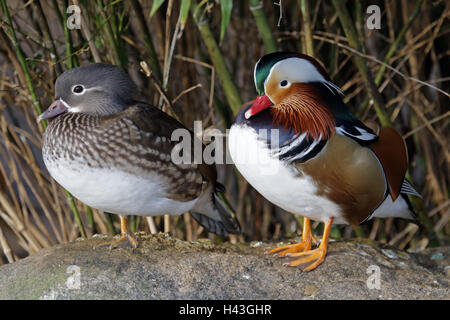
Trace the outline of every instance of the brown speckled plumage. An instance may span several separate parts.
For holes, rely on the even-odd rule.
[[[197,164],[174,164],[171,160],[171,152],[176,143],[170,140],[172,131],[184,127],[154,107],[143,104],[137,104],[116,115],[105,117],[80,113],[67,113],[58,117],[50,123],[44,137],[44,143],[43,154],[47,161],[57,161],[59,157],[69,159],[84,166],[99,168],[117,169],[144,177],[157,173],[166,178],[166,183],[171,187],[167,188],[171,198],[183,201],[191,200],[199,196],[202,190],[203,180]],[[209,170],[216,170],[210,166]]]

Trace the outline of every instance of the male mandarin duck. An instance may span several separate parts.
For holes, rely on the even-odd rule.
[[[257,62],[254,71],[254,79],[258,97],[238,114],[229,132],[228,144],[230,155],[239,171],[257,191],[273,203],[291,213],[305,217],[301,242],[276,248],[267,252],[281,256],[298,257],[285,265],[291,266],[308,265],[302,270],[311,271],[324,261],[332,223],[357,225],[373,217],[397,217],[415,220],[415,214],[407,196],[409,194],[420,196],[406,179],[407,157],[406,147],[402,138],[393,128],[385,127],[377,134],[353,115],[342,101],[340,89],[332,83],[328,74],[318,61],[309,56],[296,53],[278,52],[266,55]],[[325,223],[322,241],[316,249],[311,249],[315,239],[311,232],[310,219]]]
[[[133,247],[137,247],[137,238],[128,230],[127,215],[151,216],[167,214],[172,215],[179,215],[189,211],[195,220],[209,231],[224,236],[241,231],[238,222],[218,197],[217,192],[224,192],[224,188],[217,180],[217,173],[214,165],[187,163],[178,164],[172,161],[171,154],[176,142],[171,140],[172,132],[178,129],[187,130],[181,123],[151,105],[135,100],[138,95],[136,86],[126,73],[116,66],[102,63],[96,63],[67,71],[57,78],[55,86],[55,101],[37,120],[52,119],[43,136],[43,157],[45,165],[53,178],[77,198],[92,207],[104,211],[121,215],[121,237],[111,243],[111,248],[128,241]]]

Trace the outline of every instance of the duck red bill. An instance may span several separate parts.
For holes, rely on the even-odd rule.
[[[268,96],[264,95],[262,96],[258,96],[255,100],[253,104],[245,113],[245,118],[248,119],[264,110],[273,105],[272,101],[270,100]]]
[[[67,112],[68,109],[60,99],[57,99],[50,105],[48,109],[44,112],[37,118],[37,122],[39,122],[45,119],[53,118],[54,117],[65,112]]]

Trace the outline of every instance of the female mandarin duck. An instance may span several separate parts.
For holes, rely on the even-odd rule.
[[[121,227],[121,237],[108,244],[112,248],[128,242],[133,248],[138,246],[137,238],[128,228],[127,215],[154,216],[166,214],[179,215],[189,211],[194,219],[207,230],[222,236],[240,232],[240,227],[232,211],[228,209],[217,194],[225,189],[217,180],[217,173],[215,165],[190,163],[177,163],[172,160],[171,154],[177,143],[170,138],[176,130],[187,130],[184,125],[152,105],[136,100],[139,95],[136,85],[124,71],[116,66],[103,63],[95,63],[66,71],[57,78],[55,85],[55,100],[47,110],[39,116],[38,120],[51,119],[43,138],[43,160],[51,176],[77,198],[90,206],[99,210],[120,215]],[[191,143],[196,139],[193,135]]]
[[[254,72],[255,85],[259,96],[239,113],[229,133],[229,150],[236,167],[255,189],[270,201],[287,211],[305,217],[301,243],[276,248],[267,252],[280,256],[301,257],[285,265],[294,266],[308,264],[304,271],[314,270],[324,259],[332,223],[357,225],[373,217],[398,217],[415,220],[415,214],[407,196],[409,194],[420,196],[405,178],[407,166],[407,153],[403,138],[391,127],[383,127],[378,135],[356,118],[347,108],[340,97],[341,91],[330,79],[323,67],[311,57],[296,53],[276,52],[262,57],[256,64]],[[314,240],[310,226],[310,219],[325,222],[325,227],[321,244],[315,249],[311,250]]]

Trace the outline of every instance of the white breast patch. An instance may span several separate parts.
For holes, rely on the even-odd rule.
[[[293,166],[285,163],[273,156],[266,143],[258,139],[256,131],[251,127],[244,125],[233,125],[229,132],[228,143],[230,155],[239,171],[252,186],[267,199],[281,208],[294,214],[299,215],[324,222],[328,221],[330,217],[335,217],[335,223],[345,223],[342,217],[341,208],[326,198],[316,195],[317,188],[312,178],[304,174],[299,174],[299,171]]]

